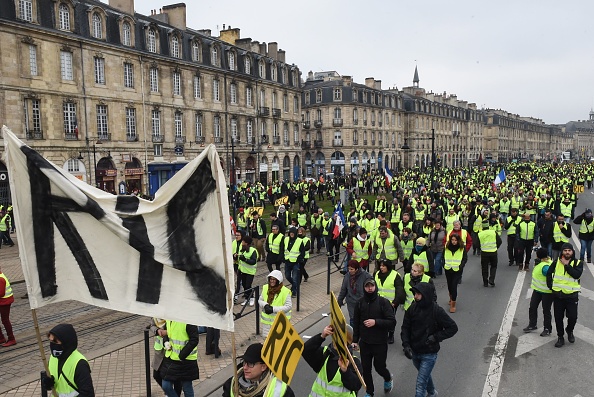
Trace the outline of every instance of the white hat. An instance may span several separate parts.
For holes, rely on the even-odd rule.
[[[270,272],[270,274],[266,277],[272,277],[278,280],[279,284],[283,282],[283,276],[280,270],[274,270]]]

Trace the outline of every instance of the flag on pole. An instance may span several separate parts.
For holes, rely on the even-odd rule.
[[[393,178],[393,176],[387,165],[387,163],[384,169],[385,177],[385,178],[387,185],[390,186]]]
[[[505,181],[506,177],[506,175],[504,169],[501,169],[498,175],[495,177],[494,184],[497,185]]]
[[[338,215],[336,219],[336,220],[333,232],[333,238],[336,239],[340,234],[346,223],[346,220],[344,214],[342,210],[342,205],[340,201],[339,199],[338,203],[338,207],[333,214],[334,218],[334,215]]]
[[[19,250],[31,308],[39,308],[51,303],[73,300],[109,309],[229,330],[234,330],[232,306],[227,286],[234,286],[231,251],[231,229],[224,175],[215,146],[211,145],[159,189],[153,201],[126,195],[113,195],[86,184],[44,158],[17,138],[7,127],[2,127],[19,243]]]

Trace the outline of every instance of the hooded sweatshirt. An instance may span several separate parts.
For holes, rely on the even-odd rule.
[[[388,332],[394,329],[396,322],[394,311],[390,301],[378,295],[377,286],[372,293],[364,291],[364,296],[360,299],[355,307],[354,313],[353,330],[353,340],[355,343],[364,342],[370,344],[387,344],[388,340]],[[363,322],[369,319],[374,319],[376,324],[372,327],[366,327]]]

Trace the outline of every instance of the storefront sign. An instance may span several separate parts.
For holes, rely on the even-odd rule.
[[[132,158],[130,154],[128,152],[127,154],[123,154],[121,155],[122,157],[122,162],[131,162],[131,158]]]
[[[275,171],[279,171],[279,163],[272,163],[272,169],[273,173]]]
[[[96,175],[98,176],[111,177],[116,177],[117,175],[117,169],[97,169],[96,171]]]
[[[141,175],[144,173],[144,169],[142,168],[128,168],[124,170],[126,176],[137,175]]]

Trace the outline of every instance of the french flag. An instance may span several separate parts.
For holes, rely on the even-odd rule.
[[[385,178],[386,182],[390,187],[391,183],[393,176],[387,165],[386,166],[384,170],[385,174]]]
[[[506,179],[506,175],[504,169],[501,169],[498,175],[495,177],[494,184],[497,185],[505,181]]]
[[[346,220],[342,209],[343,208],[339,200],[339,205],[336,211],[334,212],[333,217],[337,214],[339,216],[337,216],[333,232],[333,239],[337,239],[340,234],[346,223]]]

